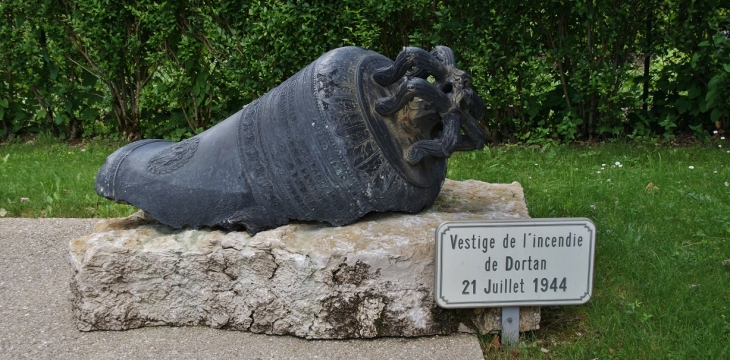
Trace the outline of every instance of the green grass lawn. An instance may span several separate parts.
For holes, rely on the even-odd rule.
[[[483,337],[487,358],[661,359],[730,358],[730,265],[723,266],[722,261],[730,257],[730,142],[717,140],[713,143],[697,144],[689,147],[671,148],[649,145],[603,144],[581,147],[565,146],[544,148],[502,147],[455,155],[450,161],[448,177],[458,180],[474,179],[495,183],[518,181],[522,184],[531,216],[537,218],[566,217],[587,217],[594,221],[598,229],[593,298],[584,306],[543,307],[542,330],[522,334],[518,351],[487,349],[491,337]],[[97,217],[126,216],[135,210],[129,206],[119,205],[98,197],[93,188],[95,174],[106,158],[119,145],[93,141],[72,146],[39,136],[31,143],[0,144],[0,217]]]
[[[136,210],[132,206],[120,205],[100,197],[95,193],[94,184],[96,173],[103,164],[107,156],[119,146],[104,142],[94,141],[72,145],[58,141],[47,136],[38,136],[32,140],[19,143],[0,144],[0,215],[6,217],[77,217],[82,218],[127,216]]]
[[[723,266],[722,261],[730,257],[730,144],[718,143],[681,148],[613,144],[584,147],[560,147],[544,150],[520,147],[489,149],[485,151],[458,155],[450,161],[449,177],[457,180],[474,179],[497,183],[517,181],[523,185],[530,215],[536,218],[567,217],[589,217],[598,227],[594,279],[594,296],[585,306],[543,308],[542,330],[521,337],[520,358],[541,357],[587,359],[597,358],[640,359],[677,359],[698,358],[717,359],[730,357],[730,266]],[[503,350],[487,355],[508,358],[513,355]]]

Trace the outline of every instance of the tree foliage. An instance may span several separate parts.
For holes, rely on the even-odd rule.
[[[403,46],[432,47],[441,43],[454,48],[460,67],[470,72],[487,108],[483,122],[491,141],[538,143],[553,139],[564,141],[617,136],[640,137],[690,131],[700,134],[730,130],[730,6],[719,0],[659,0],[637,1],[576,0],[530,0],[525,2],[417,0],[406,2],[387,0],[327,0],[323,1],[263,0],[232,2],[217,0],[185,0],[179,1],[39,0],[35,2],[0,1],[0,139],[19,133],[49,131],[60,137],[111,135],[132,139],[143,137],[183,138],[205,130],[279,84],[325,52],[338,46],[353,45],[370,48],[394,59]]]

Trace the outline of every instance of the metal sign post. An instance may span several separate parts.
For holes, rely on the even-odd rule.
[[[501,341],[504,346],[511,348],[513,348],[517,346],[519,342],[519,322],[520,307],[502,307],[502,319],[501,323],[502,327],[501,336]]]

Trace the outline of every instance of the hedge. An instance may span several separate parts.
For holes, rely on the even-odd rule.
[[[627,136],[633,138],[689,132],[699,135],[730,131],[730,5],[719,0],[675,0],[615,1],[596,0],[464,1],[391,0],[261,1],[43,0],[33,1],[7,0],[0,3],[0,139],[7,139],[22,133],[49,132],[64,139],[105,135],[131,140],[144,137],[183,138],[203,131],[269,90],[330,49],[347,45],[363,46],[394,58],[403,46],[430,48],[441,43],[454,49],[459,67],[473,74],[475,87],[488,107],[482,122],[492,143],[517,142],[533,143]]]

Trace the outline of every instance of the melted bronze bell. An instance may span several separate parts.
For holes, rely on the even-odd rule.
[[[476,120],[482,117],[484,106],[471,87],[471,77],[455,67],[453,52],[447,47],[439,46],[430,53],[419,48],[405,47],[394,62],[377,53],[356,47],[339,48],[328,52],[286,81],[229,118],[200,134],[177,143],[160,140],[142,140],[127,145],[114,152],[99,171],[95,187],[98,195],[139,207],[156,220],[176,228],[187,226],[219,226],[229,230],[245,229],[251,234],[285,224],[291,220],[318,221],[339,225],[350,224],[370,212],[397,211],[415,213],[431,205],[438,194],[445,178],[447,158],[453,151],[479,149],[484,145],[484,132]]]

